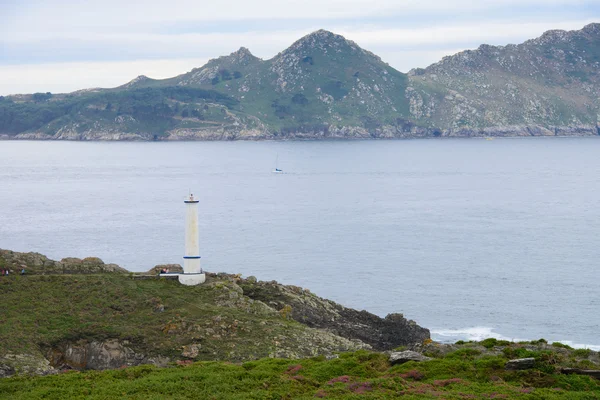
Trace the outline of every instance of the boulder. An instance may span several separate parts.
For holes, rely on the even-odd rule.
[[[505,365],[505,369],[508,370],[521,370],[530,369],[534,367],[535,363],[535,359],[533,358],[520,358],[522,359],[517,359],[509,360]]]
[[[414,351],[407,350],[400,352],[394,352],[390,353],[389,361],[392,365],[401,364],[405,363],[409,361],[414,361],[418,362],[431,360],[431,358]]]

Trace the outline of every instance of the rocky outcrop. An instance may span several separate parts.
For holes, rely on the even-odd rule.
[[[405,319],[402,314],[390,314],[383,318],[366,311],[359,311],[342,306],[332,301],[321,298],[315,295],[308,290],[295,286],[285,286],[274,281],[268,282],[259,281],[255,282],[251,280],[240,280],[239,285],[243,290],[244,295],[252,299],[260,301],[277,310],[289,310],[289,315],[295,320],[310,327],[327,330],[339,336],[360,341],[370,345],[377,350],[388,350],[399,346],[422,342],[430,337],[429,330],[421,327],[411,320]]]
[[[252,277],[244,279],[237,275],[207,273],[206,284],[190,288],[157,277],[157,271],[167,267],[171,272],[182,271],[178,264],[158,265],[146,274],[124,274],[125,270],[113,264],[106,264],[98,258],[64,258],[60,261],[54,261],[38,253],[21,253],[0,249],[0,267],[10,269],[15,274],[24,267],[27,275],[58,275],[52,277],[28,278],[0,278],[0,284],[6,296],[2,299],[12,305],[3,321],[8,327],[6,340],[0,342],[0,376],[24,373],[47,374],[66,369],[108,369],[149,363],[159,365],[178,360],[218,360],[243,361],[266,357],[299,358],[318,356],[332,357],[337,352],[394,348],[399,344],[420,342],[429,337],[429,331],[406,319],[400,314],[392,314],[383,319],[369,312],[353,310],[314,295],[307,290],[274,282],[260,282]],[[36,315],[35,324],[19,324],[24,312]],[[120,273],[122,277],[103,275]],[[69,274],[85,274],[75,278]],[[148,279],[136,280],[139,275]]]
[[[24,268],[27,275],[36,274],[44,275],[51,274],[87,274],[110,273],[127,273],[128,271],[115,264],[106,264],[100,259],[96,257],[90,257],[82,259],[76,258],[65,258],[60,261],[54,261],[39,253],[32,252],[24,253],[0,249],[0,268],[6,268],[13,273],[18,273]]]
[[[417,352],[409,350],[400,352],[394,352],[390,353],[389,360],[392,365],[401,364],[411,361],[419,362],[424,361],[428,361],[432,359]]]
[[[170,360],[166,357],[149,357],[143,354],[137,353],[128,346],[129,342],[113,339],[104,341],[93,341],[89,342],[84,340],[73,343],[64,343],[52,349],[48,355],[49,364],[54,368],[61,370],[68,369],[84,370],[89,369],[96,370],[113,369],[144,364],[152,364],[158,366],[166,366]]]
[[[42,354],[36,351],[29,354],[20,354],[8,353],[0,356],[0,378],[17,374],[38,375],[50,375],[58,372]]]

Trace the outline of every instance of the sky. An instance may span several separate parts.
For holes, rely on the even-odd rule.
[[[600,0],[278,0],[142,0],[0,0],[0,95],[40,92],[60,93],[95,87],[117,87],[142,74],[157,79],[179,75],[204,64],[210,59],[229,54],[243,46],[260,58],[269,59],[303,36],[319,29],[326,29],[344,36],[376,54],[393,67],[405,73],[416,67],[425,67],[459,51],[476,48],[481,44],[503,45],[520,43],[552,29],[576,30],[591,22],[600,22]]]

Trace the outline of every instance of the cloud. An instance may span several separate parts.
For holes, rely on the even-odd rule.
[[[256,55],[265,59],[270,58],[304,35],[321,28],[339,33],[381,56],[384,61],[404,72],[414,67],[423,67],[459,50],[478,47],[482,43],[501,45],[520,42],[535,37],[550,29],[579,29],[589,22],[600,19],[600,5],[588,0],[456,0],[452,2],[440,2],[436,0],[311,0],[298,1],[270,0],[229,0],[225,2],[199,2],[195,0],[172,0],[168,2],[153,0],[112,0],[77,2],[65,0],[21,0],[6,7],[0,0],[0,12],[4,17],[0,29],[0,92],[15,91],[46,91],[45,87],[52,87],[51,91],[65,91],[94,86],[116,86],[140,74],[154,75],[145,71],[144,66],[157,65],[156,77],[177,75],[202,64],[192,65],[183,60],[204,60],[228,54],[242,46],[247,47]],[[76,76],[75,80],[65,79],[58,65],[63,65]],[[24,70],[35,71],[33,81],[22,74]],[[92,74],[78,71],[86,66],[95,70]]]
[[[12,63],[75,61],[84,60],[88,61],[146,59],[214,58],[228,54],[242,46],[247,47],[256,55],[265,59],[271,58],[301,37],[320,27],[316,25],[302,29],[261,32],[245,32],[242,36],[239,32],[187,33],[180,34],[158,33],[153,34],[108,32],[100,34],[76,34],[65,32],[51,32],[42,40],[27,36],[15,43],[7,44],[3,49]],[[376,53],[395,67],[400,68],[385,57],[385,53],[407,50],[439,50],[476,47],[483,43],[503,45],[510,43],[518,43],[537,36],[550,29],[579,29],[591,21],[586,19],[560,22],[529,22],[525,23],[505,21],[464,23],[415,28],[396,28],[337,26],[333,24],[327,28],[357,42],[361,46]]]
[[[0,66],[0,95],[4,95],[21,93],[48,92],[58,93],[69,92],[85,88],[101,87],[108,88],[119,86],[129,81],[139,75],[146,75],[156,79],[172,77],[202,65],[206,63],[207,59],[170,59],[166,60],[150,60],[115,62],[85,62],[13,65]]]
[[[112,26],[125,28],[133,25],[159,23],[166,21],[237,21],[274,18],[289,19],[305,18],[327,20],[343,18],[365,18],[375,16],[418,14],[450,14],[457,15],[461,13],[503,9],[517,10],[526,7],[578,7],[595,2],[588,0],[456,0],[450,2],[441,2],[437,0],[289,0],[229,0],[225,2],[199,2],[195,0],[172,0],[168,2],[156,0],[111,0],[76,2],[69,0],[31,1],[23,0],[21,6],[22,12],[21,21],[45,26],[96,27]]]
[[[511,43],[515,44],[531,38],[539,36],[544,32],[551,29],[558,29],[571,30],[580,29],[585,25],[594,21],[590,19],[572,21],[550,22],[512,22],[508,21],[494,22],[488,22],[454,25],[427,27],[412,29],[383,29],[343,31],[339,33],[353,39],[365,46],[409,46],[432,45],[445,45],[453,43],[460,43],[499,44],[503,45]]]

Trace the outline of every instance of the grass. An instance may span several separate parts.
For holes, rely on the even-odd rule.
[[[254,359],[303,346],[302,341],[308,329],[295,321],[282,318],[280,314],[239,294],[240,289],[233,282],[215,280],[211,283],[195,287],[186,287],[169,280],[135,280],[118,275],[103,275],[41,276],[16,276],[0,279],[0,292],[3,303],[3,311],[0,315],[0,357],[7,354],[42,353],[68,342],[114,339],[127,340],[129,346],[138,353],[180,358],[182,346],[200,343],[201,349],[197,359],[204,360],[224,359],[235,360]],[[164,306],[164,312],[157,311],[160,306]],[[307,344],[302,349],[310,351]]]
[[[338,359],[327,360],[323,357],[299,360],[267,359],[242,363],[214,362],[199,362],[188,365],[174,365],[163,369],[147,366],[100,372],[69,372],[53,376],[39,377],[21,376],[0,380],[0,398],[23,399],[62,399],[66,398],[107,399],[114,398],[147,399],[179,398],[186,399],[284,399],[345,398],[389,399],[401,397],[408,399],[488,399],[492,398],[519,399],[592,399],[600,397],[600,382],[587,376],[561,375],[548,370],[547,365],[540,364],[540,368],[524,371],[505,371],[503,367],[506,360],[504,356],[486,356],[479,358],[474,354],[450,354],[442,358],[420,363],[411,362],[392,367],[384,354],[359,351],[340,354]]]
[[[598,370],[598,353],[585,349],[574,349],[541,339],[532,342],[514,343],[494,339],[445,346],[434,343],[423,343],[425,353],[435,358],[431,361],[391,366],[385,354],[364,351],[340,353],[338,358],[328,359],[323,356],[308,358],[311,354],[322,353],[322,341],[328,338],[240,294],[245,285],[238,286],[231,277],[212,277],[207,284],[195,287],[185,287],[174,281],[162,279],[138,280],[128,276],[106,274],[102,275],[37,275],[4,277],[0,279],[0,291],[4,309],[0,316],[0,359],[8,354],[42,354],[65,343],[110,339],[125,341],[138,353],[157,355],[180,360],[164,369],[147,365],[106,371],[65,371],[57,375],[32,377],[22,374],[0,380],[0,399],[88,399],[131,398],[136,399],[192,398],[211,399],[276,399],[351,398],[464,399],[474,398],[541,399],[600,399],[600,382],[588,376],[564,375],[557,372],[562,366]],[[506,371],[503,366],[511,358],[535,357],[535,368],[523,371]],[[182,348],[191,344],[199,345],[199,353],[193,362],[182,355]],[[449,353],[435,350],[452,349]]]

